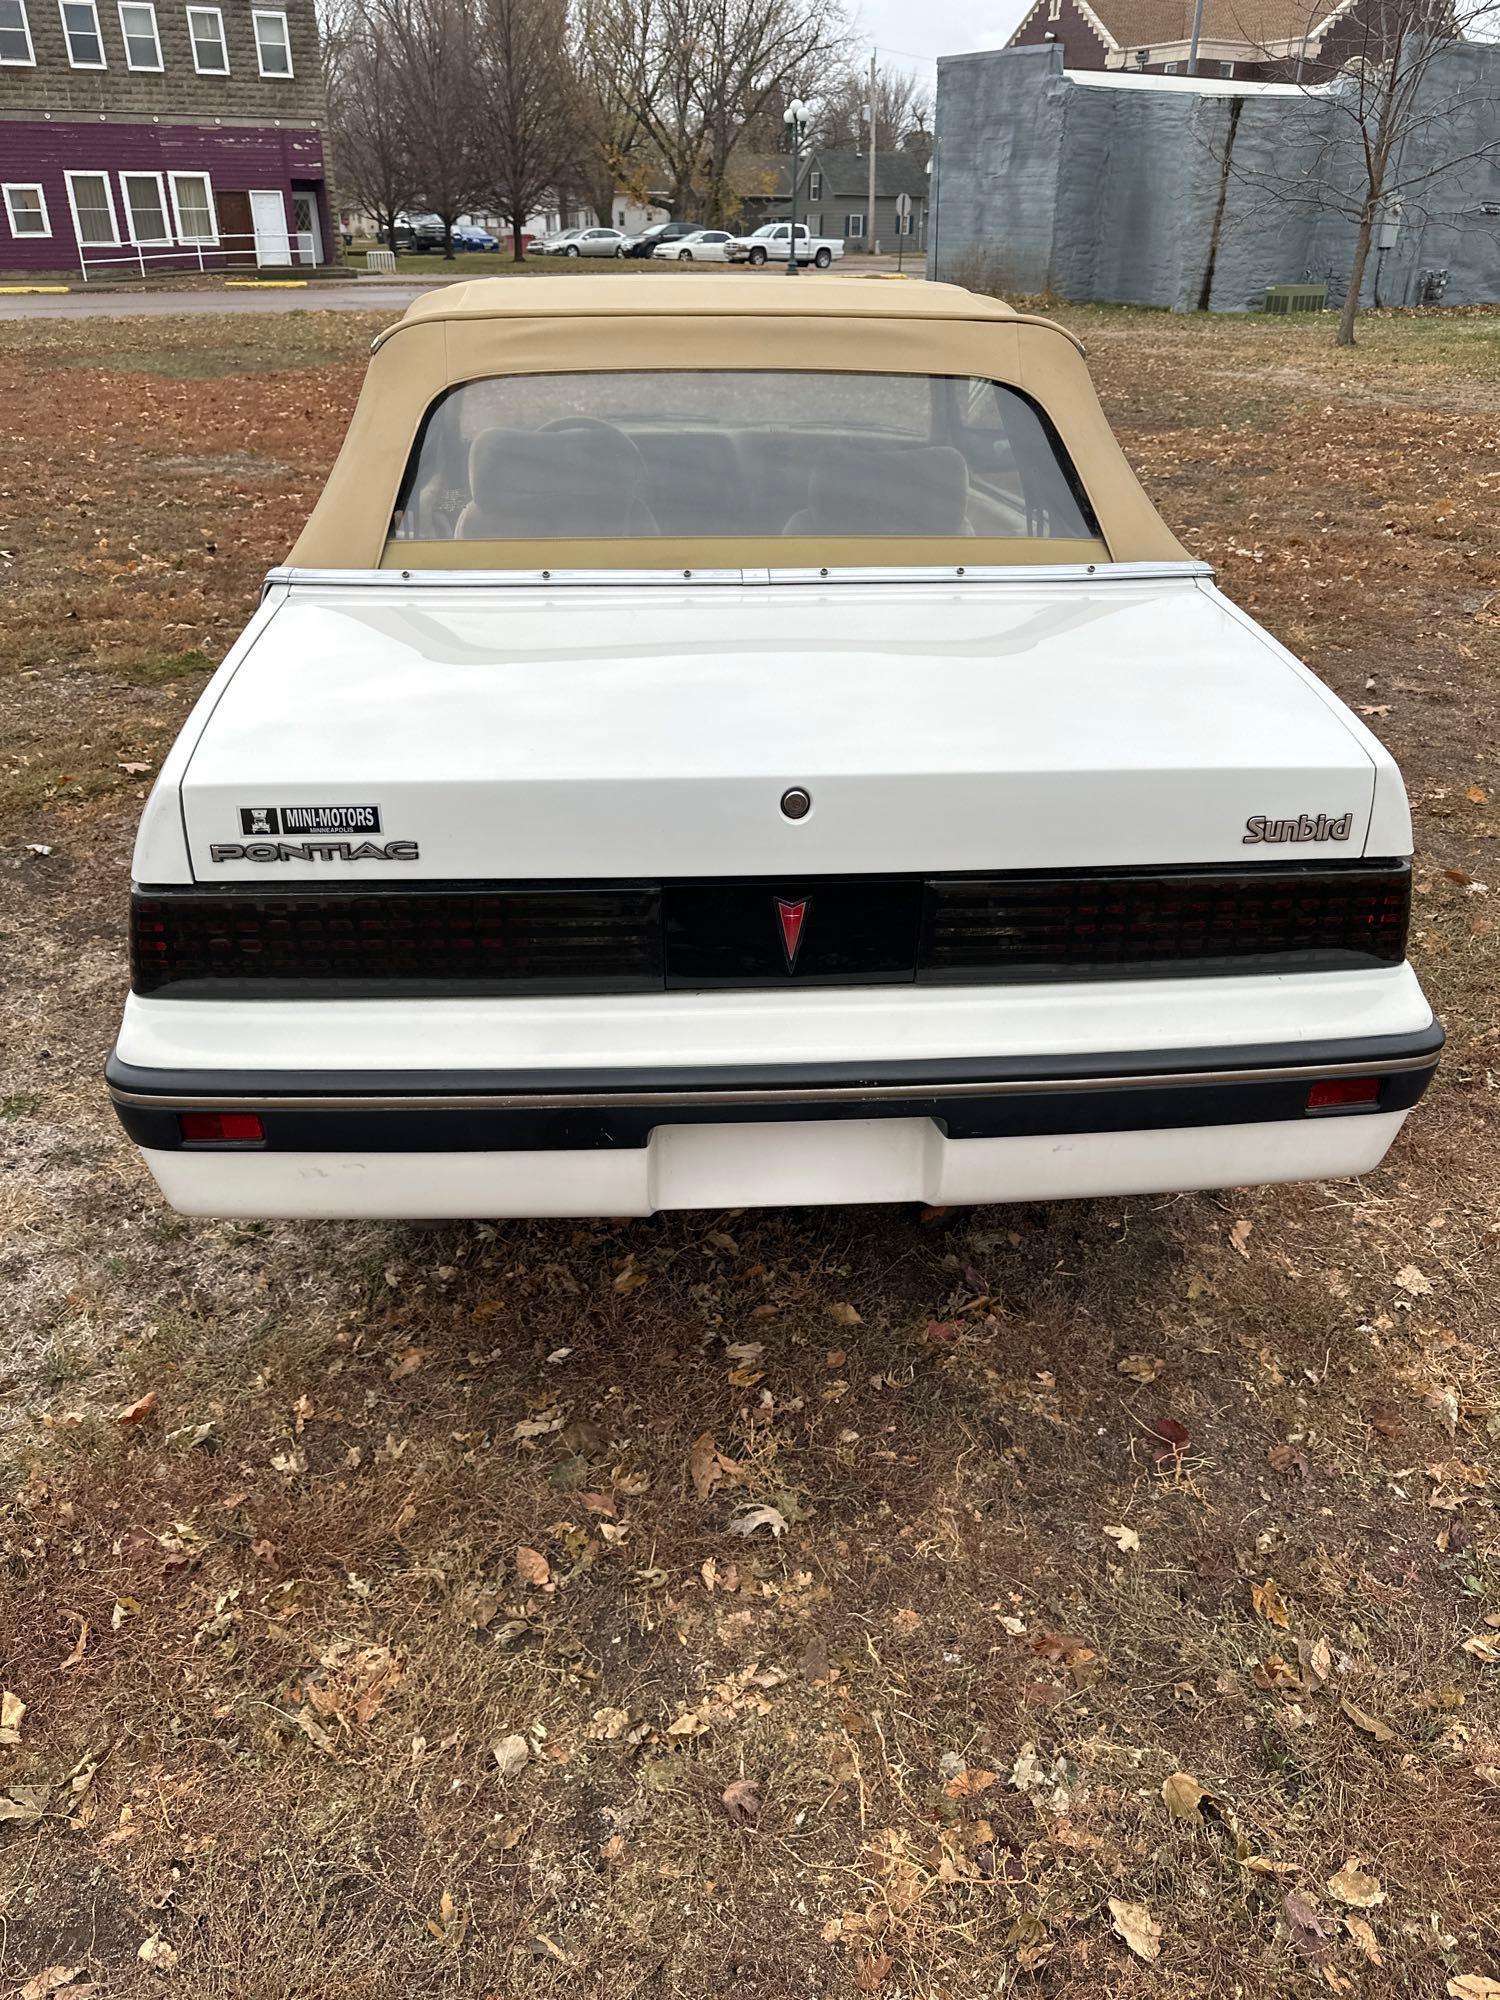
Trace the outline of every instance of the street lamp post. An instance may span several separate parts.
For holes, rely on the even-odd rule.
[[[797,216],[797,193],[806,123],[810,109],[801,99],[793,99],[784,112],[784,123],[790,128],[792,143],[790,210],[787,273],[795,276],[799,269],[796,240]]]

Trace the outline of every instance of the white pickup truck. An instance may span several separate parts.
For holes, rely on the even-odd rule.
[[[788,251],[790,225],[784,221],[764,224],[750,235],[732,238],[725,248],[728,261],[764,265],[771,259],[786,260]],[[819,269],[826,269],[833,260],[844,256],[843,239],[812,236],[806,225],[798,223],[796,227],[797,263],[811,262]]]

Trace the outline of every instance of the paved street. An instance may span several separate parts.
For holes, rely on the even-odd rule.
[[[343,309],[401,312],[421,291],[432,288],[430,283],[415,282],[322,283],[294,289],[231,289],[14,295],[0,295],[0,319],[64,318],[255,313]]]

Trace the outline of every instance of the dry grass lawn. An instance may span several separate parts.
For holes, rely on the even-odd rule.
[[[1419,825],[1418,965],[1451,1033],[1441,1078],[1384,1169],[1364,1183],[923,1216],[861,1209],[453,1228],[190,1224],[165,1212],[111,1118],[98,1081],[120,997],[129,840],[149,774],[310,503],[353,403],[372,322],[346,315],[6,325],[0,332],[0,1049],[0,1393],[0,1976],[5,1990],[233,2000],[384,2000],[437,1993],[626,2000],[1187,1996],[1500,1995],[1500,1574],[1496,1565],[1500,797],[1500,316],[1372,319],[1348,358],[1320,325],[1064,311],[1087,335],[1111,413],[1165,513],[1265,621],[1368,715],[1405,762]]]

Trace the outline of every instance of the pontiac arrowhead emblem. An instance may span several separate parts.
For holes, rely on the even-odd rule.
[[[776,911],[780,929],[786,967],[789,972],[795,969],[810,900],[791,901],[776,898]]]

